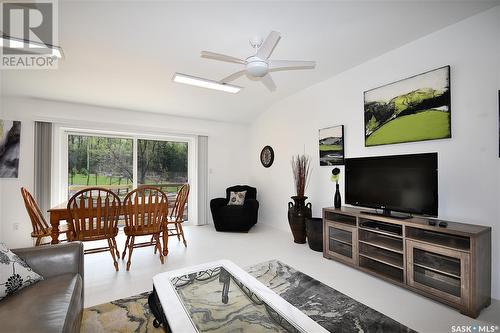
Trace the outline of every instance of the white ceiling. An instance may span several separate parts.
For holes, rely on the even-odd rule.
[[[1,87],[3,95],[25,96],[201,118],[237,122],[249,122],[277,100],[399,46],[498,4],[498,1],[405,1],[267,2],[263,1],[243,2],[100,1],[59,1],[59,44],[63,47],[66,57],[57,70],[8,70],[2,72]],[[176,84],[171,81],[174,71],[218,80],[240,69],[239,65],[206,59],[199,56],[201,50],[208,50],[244,58],[253,52],[247,40],[254,35],[266,36],[272,30],[279,31],[283,35],[271,58],[277,59],[317,60],[317,69],[272,73],[278,89],[270,93],[262,84],[243,77],[233,83],[245,87],[239,94],[233,94]]]

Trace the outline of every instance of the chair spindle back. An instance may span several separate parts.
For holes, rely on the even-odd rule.
[[[103,239],[116,236],[121,204],[119,197],[113,192],[105,188],[92,187],[80,191],[74,194],[69,201],[67,207],[73,229],[74,237],[75,240],[85,241],[92,240]]]
[[[185,184],[183,185],[182,185],[177,194],[176,200],[173,208],[170,213],[169,218],[177,220],[175,221],[179,221],[183,220],[183,216],[190,189],[190,185],[189,184]]]
[[[151,186],[142,186],[128,193],[124,200],[125,214],[125,223],[128,230],[133,233],[159,233],[168,213],[168,199],[166,194],[158,188]]]
[[[25,205],[27,211],[30,218],[33,230],[33,235],[41,235],[50,233],[50,227],[46,221],[38,205],[29,191],[25,188],[21,186],[21,192]]]

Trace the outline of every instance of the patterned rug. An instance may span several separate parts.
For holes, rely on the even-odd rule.
[[[337,332],[416,332],[409,328],[324,284],[301,272],[276,260],[255,265],[247,269],[249,273],[329,331]],[[134,332],[164,332],[161,328],[156,329],[153,325],[153,316],[150,311],[147,302],[149,292],[95,306],[84,310],[81,333],[118,332],[123,333]]]

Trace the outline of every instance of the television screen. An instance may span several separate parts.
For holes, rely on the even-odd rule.
[[[358,158],[350,158],[345,161],[346,178],[345,191],[345,200],[347,204],[366,207],[432,216],[437,216],[438,210],[437,153]]]

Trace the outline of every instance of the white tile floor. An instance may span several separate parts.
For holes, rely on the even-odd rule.
[[[228,259],[242,267],[248,266],[271,259],[278,259],[365,304],[420,332],[452,332],[452,325],[466,325],[487,323],[495,326],[500,324],[500,301],[494,300],[489,308],[485,309],[477,320],[461,315],[458,311],[353,269],[345,265],[323,258],[321,253],[311,251],[306,244],[300,245],[293,243],[291,233],[269,227],[263,224],[257,224],[248,234],[216,232],[212,226],[184,227],[188,244],[187,249],[174,236],[169,240],[169,254],[162,266],[159,257],[153,254],[153,247],[134,249],[130,272],[125,271],[125,261],[119,260],[120,272],[115,272],[110,254],[106,252],[85,256],[85,303],[86,307],[133,295],[152,289],[152,277],[161,272],[219,259]],[[122,232],[117,240],[121,253],[125,240]],[[98,245],[94,243],[85,246],[93,247]]]

